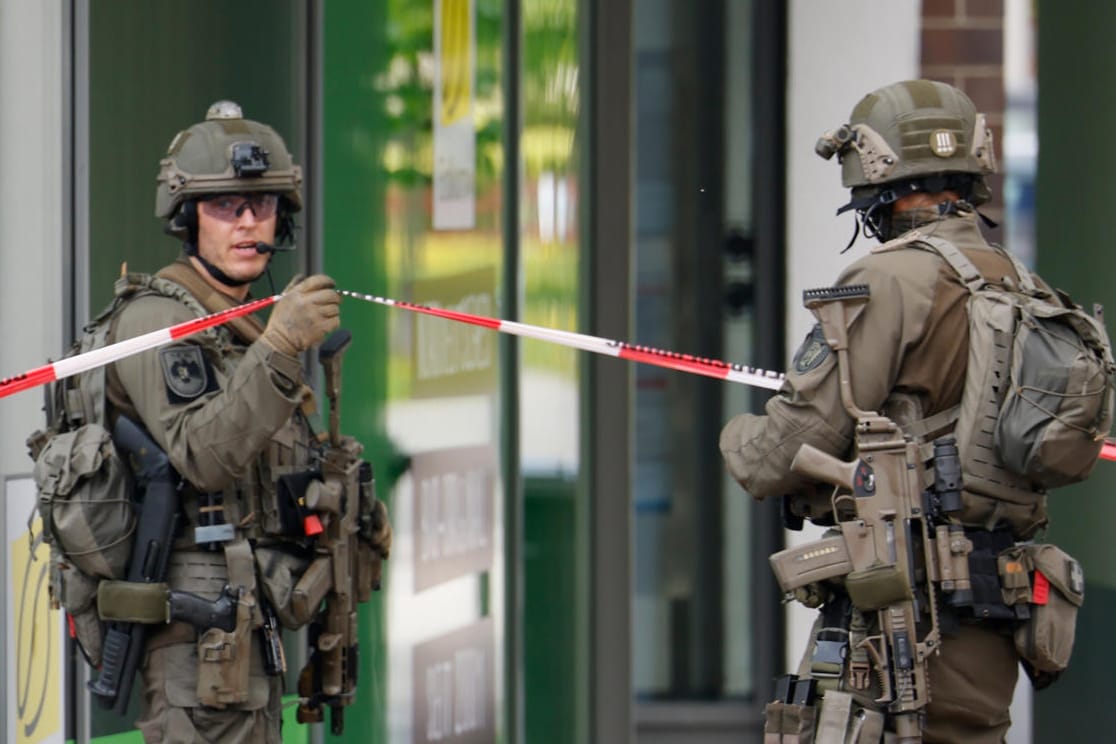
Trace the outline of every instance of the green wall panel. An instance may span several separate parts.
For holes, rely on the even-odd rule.
[[[111,299],[112,284],[125,260],[130,270],[153,272],[177,256],[180,242],[163,235],[161,222],[154,217],[154,195],[159,162],[175,133],[204,118],[207,107],[216,100],[230,99],[240,103],[246,117],[269,123],[281,134],[294,154],[302,151],[302,42],[306,0],[245,0],[233,4],[217,0],[153,3],[143,0],[116,0],[89,4],[89,114],[90,118],[89,213],[91,313]],[[272,269],[279,289],[287,283],[297,259],[289,254],[278,256]]]
[[[386,294],[384,181],[380,156],[386,135],[382,104],[371,83],[386,66],[391,51],[386,38],[387,3],[335,0],[324,7],[322,171],[323,175],[323,268],[345,288],[367,293]],[[365,457],[374,464],[378,496],[386,501],[398,469],[381,425],[387,382],[387,317],[382,310],[359,306],[356,300],[346,300],[342,308],[342,326],[353,330],[354,340],[345,357],[342,429],[365,444]],[[382,590],[360,612],[361,653],[357,702],[347,710],[344,742],[384,742],[387,730],[384,598]]]
[[[1116,22],[1116,5],[1078,0],[1044,0],[1038,3],[1038,134],[1040,143],[1037,182],[1037,256],[1039,273],[1053,285],[1069,292],[1086,309],[1099,302],[1116,311],[1116,253],[1112,248],[1111,211],[1112,175],[1116,170],[1116,149],[1109,147],[1116,124],[1116,64],[1111,55],[1111,29]],[[1112,611],[1116,608],[1116,545],[1111,536],[1112,483],[1116,475],[1116,463],[1101,461],[1088,482],[1050,494],[1051,528],[1047,536],[1081,561],[1088,583],[1085,605],[1079,618],[1075,650],[1070,669],[1054,687],[1035,695],[1035,741],[1084,741],[1113,728],[1115,712],[1102,692],[1112,684],[1108,671]]]

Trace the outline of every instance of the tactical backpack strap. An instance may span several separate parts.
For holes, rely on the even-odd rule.
[[[972,294],[988,282],[958,247],[951,242],[940,237],[918,234],[916,238],[917,242],[928,245],[951,266]],[[1017,256],[999,246],[995,246],[995,250],[1011,263],[1016,274],[1019,288],[1027,294],[1036,294],[1038,290],[1028,269]]]
[[[917,237],[917,242],[928,245],[951,266],[971,293],[977,291],[988,282],[975,266],[955,244],[940,237],[920,234]]]
[[[1019,284],[1021,289],[1029,294],[1035,294],[1039,291],[1034,283],[1030,272],[1018,257],[1006,250],[997,246],[997,251],[1011,262],[1019,280]]]

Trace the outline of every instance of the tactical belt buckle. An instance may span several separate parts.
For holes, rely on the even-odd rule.
[[[829,640],[820,638],[815,641],[814,652],[811,659],[811,676],[819,678],[839,678],[842,674],[846,658],[848,644],[846,640]]]

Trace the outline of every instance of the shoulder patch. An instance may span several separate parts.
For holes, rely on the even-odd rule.
[[[193,400],[206,393],[217,389],[216,380],[200,346],[193,344],[184,344],[166,348],[160,351],[160,359],[168,394],[168,398],[171,403],[185,403]]]
[[[793,366],[795,371],[801,375],[820,366],[830,354],[831,348],[827,342],[821,325],[817,322],[793,356]]]

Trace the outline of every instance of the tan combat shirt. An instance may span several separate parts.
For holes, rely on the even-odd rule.
[[[130,407],[168,456],[178,473],[199,491],[220,492],[245,475],[249,465],[266,450],[274,434],[290,421],[302,397],[300,360],[275,351],[259,340],[248,343],[225,327],[212,334],[195,336],[178,344],[137,354],[115,363],[114,373],[127,397],[127,401],[112,400],[124,411]],[[115,320],[114,339],[125,339],[197,317],[189,307],[171,298],[154,294],[141,296],[127,303]],[[186,364],[188,378],[176,394],[167,377],[175,374],[177,364]],[[194,365],[198,358],[189,354],[200,347],[205,366],[200,371]],[[201,303],[211,312],[221,309],[209,298]],[[232,298],[224,297],[226,308],[238,304]],[[203,389],[191,398],[199,384]]]
[[[871,300],[849,314],[849,364],[854,401],[860,409],[886,412],[885,403],[895,392],[913,396],[921,405],[921,416],[930,416],[960,402],[969,352],[966,307],[969,293],[948,264],[932,251],[897,239],[852,264],[839,277],[837,285],[867,284]],[[756,499],[812,491],[814,486],[789,468],[801,444],[808,443],[839,458],[849,459],[855,423],[841,403],[835,353],[830,350],[816,327],[798,350],[781,391],[767,402],[764,416],[742,414],[731,419],[721,432],[720,445],[729,472]],[[975,213],[949,216],[917,228],[921,234],[941,236],[958,246],[986,278],[1017,277],[1009,261],[989,247],[980,232]]]

